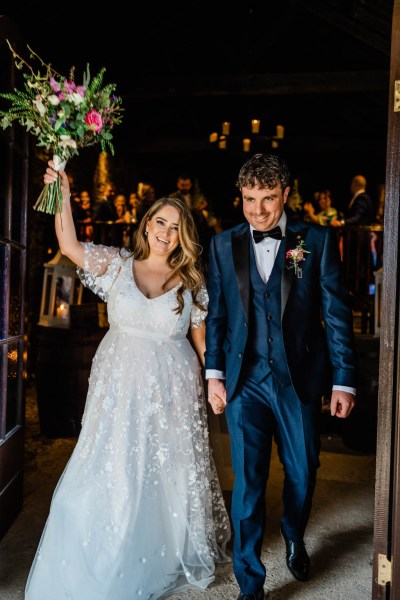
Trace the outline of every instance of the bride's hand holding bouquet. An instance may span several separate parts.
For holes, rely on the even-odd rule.
[[[51,151],[53,155],[53,166],[56,171],[65,168],[66,161],[71,157],[78,154],[79,149],[99,143],[103,152],[109,151],[114,154],[111,131],[115,125],[121,122],[122,116],[121,99],[115,95],[115,83],[102,86],[105,71],[104,67],[92,80],[88,65],[81,84],[76,84],[74,78],[74,68],[70,69],[68,77],[62,76],[28,47],[31,58],[39,62],[42,72],[34,70],[31,65],[18,55],[7,41],[17,68],[27,70],[23,73],[24,81],[24,90],[7,93],[0,93],[0,97],[12,102],[9,111],[0,110],[0,124],[4,130],[16,121],[37,138],[37,145]],[[38,211],[54,214],[62,210],[62,198],[60,177],[53,182],[46,184],[34,207]]]

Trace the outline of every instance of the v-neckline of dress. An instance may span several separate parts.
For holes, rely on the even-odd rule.
[[[157,296],[149,298],[141,291],[136,281],[133,269],[133,265],[134,261],[132,255],[131,260],[130,272],[132,280],[136,288],[140,294],[143,298],[149,301],[155,300],[161,298],[167,294],[171,293],[175,290],[181,285],[180,281],[172,288]]]

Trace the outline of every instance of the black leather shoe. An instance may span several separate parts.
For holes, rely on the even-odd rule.
[[[262,588],[260,591],[255,594],[250,594],[240,593],[238,597],[237,596],[237,600],[264,600],[265,598],[264,590]]]
[[[300,542],[294,542],[286,538],[281,529],[281,534],[286,546],[286,563],[289,570],[296,579],[300,581],[307,581],[309,577],[310,560],[305,547],[304,541]]]

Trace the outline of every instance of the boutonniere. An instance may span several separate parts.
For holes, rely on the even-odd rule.
[[[305,242],[299,234],[296,239],[299,240],[297,246],[293,249],[288,250],[286,253],[286,262],[287,260],[286,268],[290,269],[294,268],[294,272],[298,278],[302,278],[302,269],[299,264],[305,259],[305,254],[309,253],[311,252],[304,248]]]

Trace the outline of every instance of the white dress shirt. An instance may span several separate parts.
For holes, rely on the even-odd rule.
[[[250,224],[251,237],[257,266],[260,275],[264,282],[267,283],[272,271],[277,254],[278,253],[281,241],[270,237],[265,237],[262,241],[255,243],[252,232],[255,228]],[[277,225],[281,228],[283,237],[285,238],[287,217],[284,211]]]
[[[281,240],[277,240],[273,238],[265,237],[262,241],[255,243],[253,236],[254,227],[250,225],[251,238],[255,255],[256,263],[259,273],[264,282],[267,283],[272,271],[277,254],[280,246]],[[213,378],[222,380],[225,379],[225,373],[221,371],[208,369],[205,373],[205,378],[209,379]],[[281,228],[283,237],[285,237],[286,231],[287,216],[284,211],[277,225]],[[344,386],[333,385],[332,390],[339,390],[349,392],[355,395],[356,389]]]

